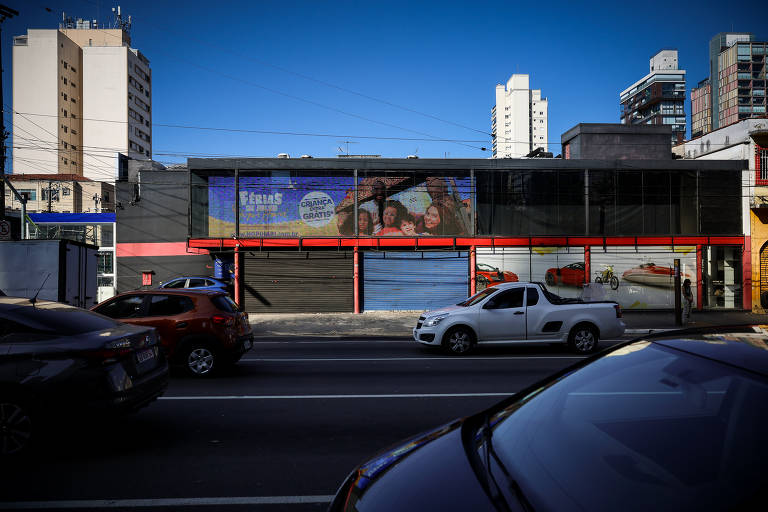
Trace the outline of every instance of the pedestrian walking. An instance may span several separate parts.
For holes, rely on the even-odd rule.
[[[690,317],[692,309],[693,303],[693,296],[691,288],[691,283],[690,279],[685,279],[682,286],[683,309],[682,316],[682,324],[687,325],[690,321]]]

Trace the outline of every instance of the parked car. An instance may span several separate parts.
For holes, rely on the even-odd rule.
[[[418,320],[413,336],[416,341],[426,345],[441,346],[455,355],[465,354],[478,345],[492,345],[526,343],[568,343],[576,353],[590,353],[597,349],[600,337],[621,337],[625,329],[620,306],[616,302],[608,301],[584,302],[578,299],[566,299],[549,292],[542,283],[524,283],[504,283],[481,291],[459,304],[424,313]]]
[[[768,424],[768,333],[765,326],[672,332],[622,344],[591,357],[521,391],[479,414],[456,420],[390,448],[356,468],[341,485],[329,509],[333,512],[385,510],[495,511],[500,510],[572,511],[623,510],[640,511],[763,510],[768,496],[765,484],[765,463],[768,447],[763,438]]]
[[[232,285],[225,281],[216,278],[200,276],[182,276],[161,283],[157,288],[164,289],[185,289],[208,290],[220,290],[230,294],[232,293]]]
[[[517,275],[515,273],[507,271],[501,271],[500,269],[484,263],[478,263],[476,266],[476,278],[479,284],[485,287],[491,287],[506,282],[516,282],[519,280]]]
[[[172,365],[182,367],[190,376],[205,377],[213,375],[218,369],[235,364],[253,346],[253,334],[246,313],[240,311],[238,307],[226,293],[221,291],[160,289],[132,291],[120,294],[97,305],[93,310],[106,316],[131,324],[155,327]]]
[[[92,312],[61,303],[5,296],[0,298],[0,455],[10,455],[22,452],[34,441],[39,429],[49,415],[57,421],[61,421],[61,413],[72,419],[81,411],[133,411],[149,403],[164,393],[168,380],[168,366],[154,329],[124,324]]]
[[[563,285],[574,286],[582,286],[585,282],[585,262],[577,262],[558,268],[550,268],[545,273],[545,283],[549,286]]]

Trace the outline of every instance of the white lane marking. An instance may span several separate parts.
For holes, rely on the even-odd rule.
[[[313,344],[317,345],[326,344],[348,344],[352,343],[375,344],[404,344],[413,345],[419,343],[412,339],[392,340],[351,339],[324,341],[293,341],[289,340],[283,341],[259,341],[258,334],[253,346],[275,344]],[[612,342],[625,341],[633,336],[628,336],[627,338],[609,339],[599,340],[602,342]],[[310,337],[312,336],[292,335],[287,337]],[[525,345],[525,342],[520,342],[520,345]]]
[[[576,396],[644,396],[648,395],[652,396],[663,395],[682,395],[689,394],[688,392],[680,391],[618,391],[616,392],[575,392],[569,393],[569,395]],[[706,391],[706,394],[715,395],[722,395],[726,393],[725,391]]]
[[[19,509],[77,509],[110,508],[163,507],[229,505],[262,505],[328,503],[333,499],[333,495],[310,495],[306,496],[276,496],[254,497],[220,497],[186,498],[134,499],[94,500],[29,501],[13,502],[0,502],[0,510]]]
[[[580,356],[500,356],[498,357],[467,357],[463,358],[451,357],[392,357],[370,358],[255,358],[241,359],[240,362],[313,362],[317,361],[326,362],[351,361],[357,362],[382,361],[458,361],[456,362],[475,360],[481,360],[485,361],[490,360],[543,359],[583,359],[586,357]]]
[[[402,393],[394,394],[368,394],[346,395],[217,395],[207,396],[203,395],[197,396],[163,396],[158,398],[158,400],[174,400],[178,401],[183,400],[277,400],[281,399],[288,400],[296,399],[301,400],[332,399],[368,399],[391,398],[450,398],[511,396],[516,392],[505,392],[503,393],[441,393],[423,394],[425,393],[413,394]]]

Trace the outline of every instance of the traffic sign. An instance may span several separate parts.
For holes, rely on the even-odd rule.
[[[0,220],[0,240],[11,240],[11,226],[9,221],[5,220]]]

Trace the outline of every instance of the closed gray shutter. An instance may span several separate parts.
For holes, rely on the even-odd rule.
[[[243,293],[245,310],[250,313],[300,313],[323,312],[353,312],[353,257],[351,253],[319,252],[261,252],[245,253],[244,260]]]
[[[457,303],[468,297],[468,253],[464,252],[366,252],[364,262],[364,310],[430,310]]]

